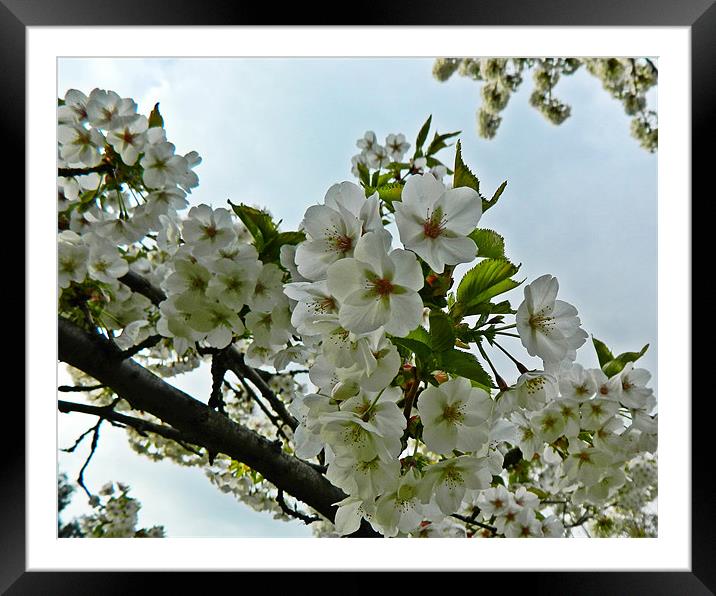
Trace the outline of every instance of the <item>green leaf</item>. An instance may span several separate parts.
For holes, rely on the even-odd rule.
[[[416,141],[416,145],[414,157],[420,157],[422,154],[422,148],[427,138],[428,133],[431,125],[432,115],[430,115],[419,131]]]
[[[592,337],[592,341],[599,361],[600,367],[604,367],[607,363],[614,359],[613,354],[605,344],[593,336]]]
[[[164,123],[163,118],[159,110],[159,103],[157,102],[151,112],[148,121],[148,128],[157,127],[163,127]]]
[[[416,339],[406,337],[404,338],[390,337],[391,342],[397,346],[403,347],[409,350],[421,359],[427,360],[431,358],[433,354],[433,351],[430,345]]]
[[[434,155],[436,153],[440,150],[448,146],[446,141],[460,134],[462,131],[455,131],[457,132],[446,133],[441,135],[436,132],[433,139],[427,149],[426,154],[428,156]]]
[[[370,183],[370,174],[368,169],[366,165],[360,162],[356,164],[359,174],[359,180],[367,187]]]
[[[259,254],[259,258],[265,263],[270,262],[279,262],[280,258],[280,250],[283,245],[295,245],[300,243],[305,240],[305,234],[300,231],[287,231],[285,232],[280,232],[267,243],[263,247]]]
[[[446,313],[439,311],[434,311],[429,314],[430,328],[430,336],[432,349],[439,352],[453,348],[455,343],[455,331],[451,320]]]
[[[465,274],[457,289],[457,302],[462,305],[463,314],[467,314],[470,307],[488,301],[495,296],[508,291],[523,283],[508,279],[518,271],[519,267],[504,259],[485,259],[479,263]]]
[[[488,388],[495,388],[490,376],[483,368],[477,359],[473,354],[455,349],[452,350],[441,352],[438,356],[439,363],[446,372],[475,381],[480,384]]]
[[[389,205],[396,201],[401,201],[402,192],[404,185],[401,183],[391,183],[376,187],[378,188],[370,187],[366,188],[366,192],[367,196],[371,196],[374,192],[378,192],[379,198]]]
[[[536,487],[532,486],[531,486],[526,489],[531,492],[540,498],[541,501],[548,499],[550,495],[544,491]]]
[[[639,352],[625,352],[603,365],[602,369],[606,375],[610,378],[621,372],[627,363],[636,361],[645,354],[650,344],[646,344]]]
[[[477,257],[497,259],[505,259],[504,248],[504,238],[500,235],[492,230],[478,228],[468,235],[477,245]]]
[[[507,185],[507,181],[504,181],[498,188],[490,201],[483,200],[482,207],[483,205],[483,213],[489,209],[496,205]]]
[[[462,187],[468,187],[473,189],[479,194],[479,180],[464,163],[462,158],[461,145],[460,140],[456,144],[456,149],[454,173],[454,181],[453,185],[455,188]],[[485,202],[483,199],[483,212]]]
[[[236,205],[228,201],[233,210],[250,232],[255,241],[255,245],[260,253],[273,239],[278,233],[277,225],[273,221],[270,215],[264,211],[244,204]]]
[[[371,185],[375,187],[379,186],[378,179],[379,181],[380,171],[376,170],[373,174],[371,178]]]
[[[416,340],[428,345],[431,346],[431,338],[429,332],[421,325],[410,332],[406,337],[410,339]]]
[[[381,187],[389,183],[390,179],[394,176],[392,172],[388,172],[384,174],[383,174],[378,177],[377,187]]]

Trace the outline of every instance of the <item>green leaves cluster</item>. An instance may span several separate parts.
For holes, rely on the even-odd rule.
[[[448,314],[441,311],[433,311],[430,315],[430,332],[422,327],[417,328],[404,338],[391,337],[391,341],[405,354],[405,350],[416,355],[416,364],[422,380],[434,384],[438,384],[430,374],[436,370],[441,370],[447,373],[469,379],[477,386],[487,391],[494,387],[492,379],[472,353],[461,350],[455,348],[456,334],[454,321]]]
[[[643,356],[648,349],[649,344],[647,344],[638,352],[624,352],[615,357],[605,343],[592,336],[592,340],[602,371],[610,378],[620,373],[628,362],[635,362]]]
[[[518,272],[519,267],[504,258],[486,258],[466,273],[457,288],[456,300],[451,309],[451,314],[457,317],[461,317],[496,312],[496,304],[490,303],[491,299],[520,285],[525,280],[519,281],[510,278]],[[501,307],[500,312],[505,310]]]
[[[417,135],[414,152],[411,163],[399,162],[392,162],[387,167],[387,173],[381,174],[379,170],[372,173],[364,164],[358,163],[357,166],[359,179],[365,190],[367,196],[371,196],[374,192],[378,192],[381,199],[390,211],[394,211],[392,207],[393,202],[401,200],[402,189],[404,185],[403,171],[414,172],[414,160],[423,157],[425,158],[427,167],[432,168],[444,164],[435,156],[439,151],[449,146],[448,141],[458,135],[461,131],[450,132],[441,134],[436,131],[430,143],[425,147],[432,121],[432,116],[429,116]],[[454,172],[446,166],[447,173],[450,175]]]
[[[298,231],[292,231],[280,232],[278,227],[281,222],[274,222],[271,216],[268,212],[243,204],[236,205],[228,201],[234,212],[242,221],[253,238],[253,244],[257,250],[260,259],[265,263],[279,263],[280,249],[283,245],[295,245],[305,240],[305,233]]]

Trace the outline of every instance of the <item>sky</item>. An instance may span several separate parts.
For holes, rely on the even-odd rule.
[[[88,93],[95,87],[114,90],[123,97],[132,97],[145,115],[159,101],[168,136],[182,154],[195,149],[204,160],[196,169],[201,184],[190,196],[190,203],[226,207],[226,199],[267,207],[286,230],[296,229],[307,206],[321,202],[332,183],[351,179],[350,157],[359,151],[354,142],[372,129],[381,141],[390,133],[403,132],[411,143],[428,115],[439,132],[460,131],[464,162],[480,177],[482,193],[489,196],[505,179],[509,183],[498,205],[485,214],[478,225],[496,230],[505,237],[507,258],[522,264],[519,276],[530,281],[548,272],[560,280],[559,298],[577,306],[584,330],[607,343],[615,354],[651,346],[639,364],[652,372],[652,386],[657,389],[657,155],[645,152],[629,134],[629,120],[619,103],[602,90],[600,82],[583,70],[561,80],[554,93],[572,107],[572,116],[559,127],[548,122],[527,102],[533,85],[529,77],[507,105],[497,137],[488,141],[477,136],[476,114],[480,101],[478,83],[456,75],[442,84],[431,77],[432,59],[310,59],[288,58],[105,59],[67,58],[58,63],[58,97],[71,87]],[[168,536],[300,537],[312,534],[300,521],[281,522],[254,511],[213,487],[199,469],[184,469],[170,462],[154,463],[130,451],[122,430],[105,425],[97,452],[84,478],[95,491],[109,480],[128,483],[141,503],[140,525],[164,524]],[[96,420],[78,413],[59,417],[59,447],[68,446]],[[202,399],[210,393],[208,369],[175,378],[171,383]],[[73,454],[59,453],[59,467],[74,479],[87,454],[88,444]],[[493,361],[508,382],[515,382],[518,372],[497,352]],[[532,369],[538,367],[514,338],[504,345]],[[588,368],[598,364],[589,342],[578,351],[576,360]],[[65,517],[87,512],[85,495],[76,493]],[[507,294],[516,308],[522,298],[522,287]],[[441,153],[449,164],[454,155],[449,148]],[[656,108],[656,91],[647,97]]]

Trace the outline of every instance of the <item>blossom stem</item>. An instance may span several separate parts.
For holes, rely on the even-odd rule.
[[[380,391],[376,396],[375,398],[366,411],[365,414],[368,414],[376,404],[381,396],[385,390],[385,388],[384,388],[380,390]]]
[[[499,388],[504,391],[504,390],[508,389],[508,385],[497,372],[496,369],[484,350],[481,344],[481,342],[477,342],[477,346],[480,352],[487,362],[489,366],[492,371]]]
[[[414,400],[418,390],[419,384],[420,384],[417,378],[414,378],[412,384],[408,390],[405,401],[404,410],[404,415],[407,421],[409,420]]]
[[[516,327],[517,326],[516,323],[514,324],[512,324],[501,327],[496,327],[494,331],[499,332],[511,329]]]
[[[523,374],[529,370],[521,363],[517,360],[505,349],[501,346],[495,341],[493,341],[492,344],[502,351],[517,367],[521,374]]]

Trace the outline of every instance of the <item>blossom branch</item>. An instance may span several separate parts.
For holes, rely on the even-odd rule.
[[[270,388],[265,381],[257,371],[245,364],[244,356],[233,346],[226,350],[225,355],[229,369],[238,376],[244,376],[253,383],[286,425],[293,430],[297,428],[298,422],[288,411],[285,406]],[[140,275],[130,270],[126,275],[118,279],[132,290],[145,296],[156,305],[167,299],[165,293]]]
[[[59,359],[81,370],[112,388],[117,395],[128,401],[134,409],[146,411],[163,420],[179,431],[192,443],[218,453],[222,453],[253,468],[271,482],[332,521],[336,512],[335,503],[345,498],[344,492],[334,486],[311,465],[274,448],[273,443],[251,430],[230,420],[182,391],[170,385],[132,360],[121,360],[109,346],[106,339],[86,332],[68,320],[59,318]],[[365,522],[355,536],[379,536]]]

